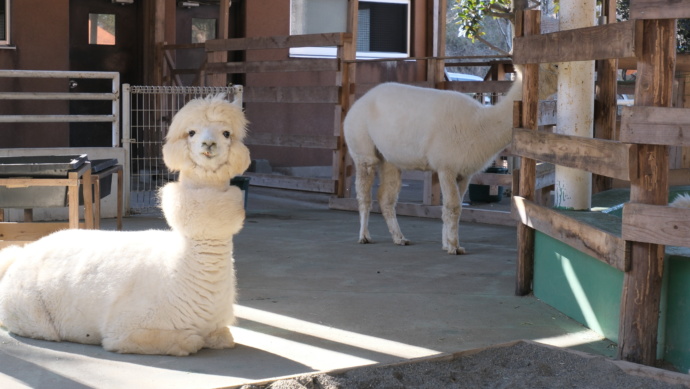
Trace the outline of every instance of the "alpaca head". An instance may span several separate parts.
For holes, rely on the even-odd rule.
[[[163,149],[163,158],[166,165],[171,171],[180,171],[180,182],[205,185],[219,184],[228,185],[231,178],[244,172],[250,164],[249,150],[242,142],[246,135],[247,121],[241,107],[226,100],[224,93],[213,96],[191,100],[175,115],[169,129]]]

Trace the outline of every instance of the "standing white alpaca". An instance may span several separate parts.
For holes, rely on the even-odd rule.
[[[228,326],[234,322],[233,306],[236,286],[232,238],[242,227],[245,215],[242,192],[237,188],[229,186],[229,179],[245,171],[250,162],[248,149],[242,142],[245,135],[246,120],[241,109],[218,97],[194,100],[180,110],[171,124],[164,149],[164,158],[170,169],[180,171],[180,182],[169,183],[161,191],[162,209],[172,230],[131,232],[83,230],[63,230],[21,247],[10,247],[0,252],[0,323],[14,334],[45,340],[100,344],[107,350],[124,353],[187,355],[203,348],[227,348],[235,346]]]
[[[344,136],[356,169],[356,187],[360,220],[359,243],[370,243],[371,239],[368,229],[368,222],[371,205],[371,190],[377,168],[379,168],[380,185],[378,195],[380,207],[395,244],[405,245],[409,243],[400,230],[396,217],[395,206],[401,186],[401,170],[429,170],[437,172],[443,199],[442,217],[443,223],[442,246],[450,254],[465,254],[465,249],[459,245],[458,224],[462,207],[461,199],[467,188],[472,175],[486,168],[512,140],[513,101],[520,99],[522,91],[522,76],[518,71],[516,79],[507,95],[494,106],[485,106],[464,94],[392,83],[382,84],[372,89],[353,104],[344,121]]]

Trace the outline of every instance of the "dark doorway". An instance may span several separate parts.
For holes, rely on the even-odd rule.
[[[70,71],[108,71],[120,73],[120,83],[141,84],[142,21],[140,0],[129,4],[122,4],[101,0],[70,0]],[[112,145],[112,123],[71,123],[70,128],[70,147],[108,147]],[[109,114],[111,110],[111,101],[88,102],[84,101],[71,101],[70,106],[71,114]],[[70,84],[70,92],[111,92],[111,80],[74,79]]]

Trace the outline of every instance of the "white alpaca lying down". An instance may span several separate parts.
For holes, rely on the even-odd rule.
[[[240,108],[218,97],[192,101],[177,114],[170,127],[163,153],[169,168],[180,171],[180,182],[167,184],[161,191],[162,207],[171,231],[154,230],[133,232],[78,230],[62,230],[23,247],[10,247],[0,251],[0,323],[14,334],[40,339],[100,344],[107,350],[125,353],[187,355],[203,348],[225,348],[235,346],[228,326],[234,322],[233,306],[236,286],[232,238],[242,227],[245,215],[242,191],[229,185],[230,178],[243,172],[249,165],[249,151],[241,142],[245,135],[246,120]]]
[[[125,232],[86,230],[62,230],[21,248],[12,247],[0,252],[1,267],[5,268],[13,262],[0,281],[0,320],[9,331],[22,336],[55,341],[69,341],[102,345],[106,350],[127,353],[186,355],[202,348],[225,348],[235,346],[228,327],[232,324],[236,282],[232,260],[232,236],[240,230],[244,219],[243,196],[239,189],[233,187],[224,192],[211,189],[185,189],[178,183],[170,183],[163,190],[165,216],[174,230],[162,231]]]

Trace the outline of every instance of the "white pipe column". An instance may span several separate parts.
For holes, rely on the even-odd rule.
[[[595,66],[594,61],[579,61],[573,62],[559,63],[558,76],[557,125],[555,132],[560,134],[587,137],[593,137],[594,85]],[[555,189],[554,206],[561,209],[584,210],[591,208],[591,196],[592,184],[591,173],[581,170],[564,167],[556,165],[555,174]],[[596,0],[566,0],[560,2],[560,30],[564,30],[595,26],[596,12]]]

